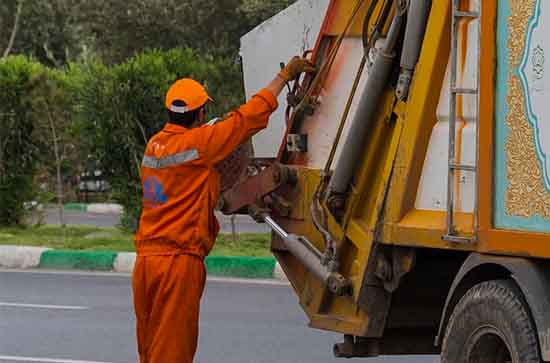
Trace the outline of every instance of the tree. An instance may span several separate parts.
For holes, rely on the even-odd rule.
[[[55,191],[58,209],[59,221],[61,225],[65,226],[64,212],[65,190],[65,175],[69,172],[75,172],[75,167],[80,161],[76,149],[79,142],[71,137],[73,100],[67,93],[71,91],[69,85],[72,74],[50,69],[41,74],[39,80],[39,86],[35,88],[32,94],[32,101],[35,109],[40,111],[43,121],[37,125],[36,135],[44,141],[44,151],[41,156],[41,164],[48,173],[53,175],[55,182]],[[67,162],[73,166],[67,172],[64,167]]]
[[[14,19],[14,23],[12,29],[11,34],[9,38],[8,43],[5,50],[4,49],[3,58],[5,58],[10,54],[19,28],[20,19],[23,6],[24,0],[19,0],[17,5]]]
[[[251,0],[153,0],[147,1],[99,0],[83,5],[81,21],[96,40],[95,47],[107,63],[117,63],[147,49],[161,49],[166,50],[178,47],[192,48],[205,55],[236,57],[239,51],[240,37],[260,23],[283,9],[295,1],[291,0],[273,0],[269,1]]]
[[[239,10],[247,20],[246,26],[251,29],[271,17],[283,10],[287,7],[295,2],[297,0],[273,0],[269,1],[259,0],[243,0]]]
[[[161,49],[166,50],[178,47],[187,47],[199,50],[202,54],[227,55],[237,49],[239,36],[239,23],[243,22],[239,14],[240,0],[166,0],[144,1],[101,0],[87,3],[83,12],[82,22],[95,39],[95,47],[107,63],[118,63],[147,49]]]
[[[37,86],[37,78],[43,70],[39,64],[31,61],[24,57],[9,57],[0,60],[0,225],[14,225],[23,223],[23,218],[26,212],[25,203],[31,201],[35,194],[33,179],[37,169],[37,161],[40,148],[39,141],[34,136],[35,127],[37,123],[39,113],[33,109],[32,99],[30,95]]]
[[[15,53],[31,55],[44,64],[57,67],[62,66],[87,54],[97,52],[106,63],[111,64],[120,63],[127,59],[148,49],[158,49],[167,50],[179,47],[187,47],[195,49],[204,55],[231,57],[237,57],[240,37],[260,23],[283,9],[295,1],[291,0],[139,0],[132,1],[119,0],[25,0],[24,6],[20,6],[18,31],[11,50]],[[3,0],[0,4],[0,34],[11,34],[18,5],[22,5],[22,0]],[[0,49],[6,49],[9,38],[0,39]]]
[[[16,29],[16,35],[10,43],[10,38],[0,39],[0,49],[8,50],[12,54],[23,54],[31,56],[46,65],[60,67],[77,58],[91,46],[90,35],[86,34],[82,25],[79,21],[81,7],[85,0],[3,0],[0,5],[0,34],[15,34],[11,30]],[[18,21],[14,22],[14,14],[19,14]]]

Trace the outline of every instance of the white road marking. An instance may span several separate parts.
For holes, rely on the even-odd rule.
[[[89,361],[82,360],[60,359],[45,358],[33,357],[10,356],[0,355],[0,361],[12,361],[31,362],[54,363],[111,363],[109,362],[105,362]]]
[[[88,310],[89,308],[88,307],[80,306],[53,305],[34,304],[16,303],[0,302],[0,307],[4,307],[25,308],[43,309],[64,310]]]

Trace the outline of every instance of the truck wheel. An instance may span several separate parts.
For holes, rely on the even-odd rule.
[[[448,324],[442,347],[441,363],[541,363],[535,327],[530,316],[529,310],[519,289],[511,280],[495,280],[481,283],[470,289],[462,298],[455,308]]]

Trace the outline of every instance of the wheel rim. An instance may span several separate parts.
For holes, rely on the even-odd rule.
[[[511,356],[509,345],[504,336],[495,328],[491,326],[484,326],[475,331],[469,338],[466,345],[467,363],[515,363]]]

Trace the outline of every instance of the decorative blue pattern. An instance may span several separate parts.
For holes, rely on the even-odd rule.
[[[506,100],[509,88],[509,77],[512,72],[521,77],[524,72],[519,70],[526,67],[530,47],[528,45],[534,30],[539,23],[540,9],[540,0],[537,3],[537,11],[530,21],[530,26],[528,38],[525,42],[526,46],[527,61],[523,59],[520,69],[510,70],[508,45],[510,34],[508,20],[511,15],[509,2],[514,0],[498,1],[497,32],[497,60],[496,83],[495,126],[495,170],[494,181],[495,188],[494,203],[494,227],[502,229],[525,230],[539,232],[547,232],[550,228],[550,220],[536,216],[528,218],[508,215],[506,211],[505,201],[508,184],[507,168],[505,147],[509,132],[506,122],[509,114],[509,108]],[[527,109],[531,108],[529,100]]]
[[[546,189],[550,191],[550,155],[546,155],[543,151],[541,144],[541,130],[539,126],[542,121],[539,119],[539,115],[534,113],[527,73],[527,67],[529,63],[530,54],[532,47],[532,42],[533,34],[539,25],[541,12],[541,0],[537,0],[535,7],[535,12],[530,21],[527,36],[523,58],[518,71],[518,75],[521,81],[523,87],[526,103],[526,107],[528,119],[534,130],[537,155],[541,163],[543,170],[544,181]]]

